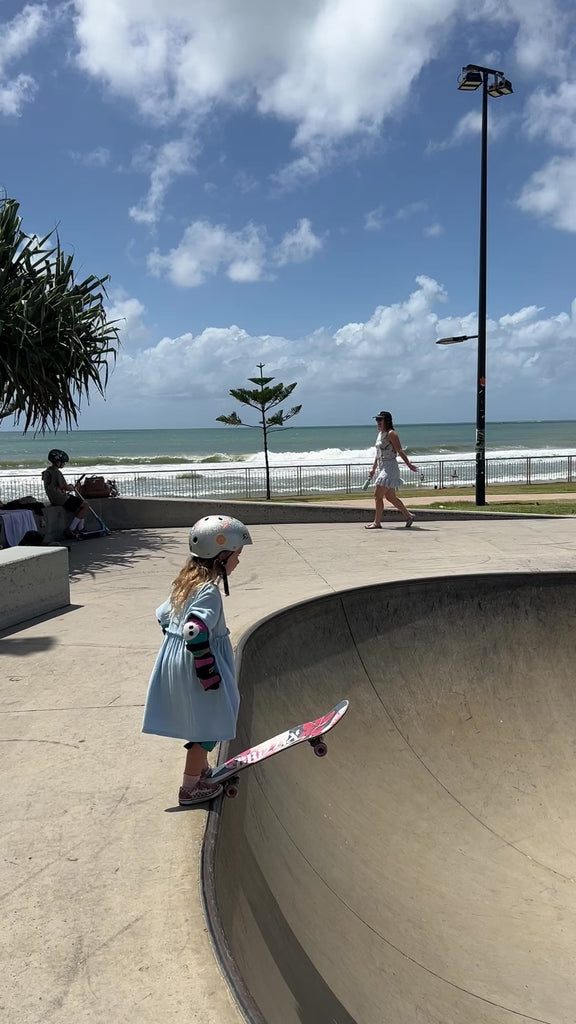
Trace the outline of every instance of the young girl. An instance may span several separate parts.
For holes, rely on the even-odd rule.
[[[240,699],[236,681],[232,647],[225,621],[219,585],[221,579],[228,596],[228,576],[236,569],[243,546],[252,543],[249,532],[241,522],[231,517],[212,515],[199,520],[192,528],[189,537],[191,556],[173,583],[170,599],[158,608],[156,614],[164,633],[164,639],[151,675],[145,705],[142,732],[187,740],[187,753],[179,799],[180,806],[187,806],[213,799],[222,791],[222,786],[210,781],[207,754],[221,740],[234,739]]]
[[[378,435],[376,441],[376,453],[373,465],[369,474],[370,479],[378,471],[375,482],[375,514],[374,521],[366,525],[364,529],[381,529],[381,522],[385,498],[396,508],[400,511],[405,520],[405,526],[410,528],[414,522],[415,516],[405,506],[396,493],[398,487],[403,486],[397,461],[398,454],[412,472],[419,470],[408,458],[401,446],[400,440],[395,430],[391,413],[387,411],[381,411],[375,418],[378,430]]]

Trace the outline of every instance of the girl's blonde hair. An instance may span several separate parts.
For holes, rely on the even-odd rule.
[[[204,584],[218,579],[222,575],[219,564],[217,559],[199,559],[195,557],[189,557],[184,567],[172,583],[171,600],[172,609],[176,612],[181,611],[190,595]]]

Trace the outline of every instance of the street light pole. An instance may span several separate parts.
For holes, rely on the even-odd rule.
[[[486,505],[485,493],[486,471],[485,417],[486,353],[486,322],[487,266],[487,160],[488,126],[488,95],[498,96],[511,94],[513,90],[510,81],[506,79],[502,72],[476,65],[470,64],[463,68],[459,83],[459,89],[465,91],[474,91],[482,85],[481,151],[479,264],[478,333],[476,426],[475,452],[476,456],[476,506]]]
[[[485,394],[486,372],[486,315],[487,293],[487,141],[488,87],[488,73],[483,68],[482,96],[481,151],[480,212],[479,273],[478,324],[477,370],[476,437],[475,442],[476,464],[476,506],[486,505],[485,493],[486,459],[485,432]]]

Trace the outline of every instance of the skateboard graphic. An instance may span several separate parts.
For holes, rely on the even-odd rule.
[[[344,699],[324,716],[306,723],[298,725],[280,734],[244,751],[212,770],[209,781],[222,783],[226,797],[236,797],[238,793],[239,773],[252,765],[259,763],[292,746],[308,741],[317,756],[322,757],[327,754],[327,745],[323,736],[338,723],[346,712],[350,703]]]

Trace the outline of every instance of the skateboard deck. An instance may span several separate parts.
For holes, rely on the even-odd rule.
[[[257,764],[295,745],[308,741],[312,746],[317,756],[325,756],[328,747],[324,741],[324,735],[338,723],[346,712],[350,703],[344,699],[325,715],[315,720],[299,725],[244,751],[212,770],[209,780],[223,784],[226,795],[232,797],[237,795],[237,777],[240,772],[252,765]]]

